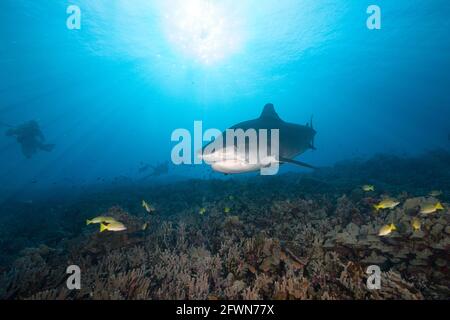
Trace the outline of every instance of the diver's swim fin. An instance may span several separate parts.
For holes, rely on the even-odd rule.
[[[280,162],[289,163],[304,167],[306,167],[311,169],[315,169],[317,168],[313,166],[303,162],[292,159],[280,157]]]

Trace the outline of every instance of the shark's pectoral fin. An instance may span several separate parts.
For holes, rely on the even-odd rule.
[[[313,166],[303,162],[292,159],[281,157],[280,158],[280,162],[289,163],[304,167],[306,167],[311,169],[315,169],[317,168]]]

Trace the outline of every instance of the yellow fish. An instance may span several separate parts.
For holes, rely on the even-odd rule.
[[[112,223],[116,221],[114,218],[105,216],[99,216],[90,220],[86,220],[86,225],[102,223]]]
[[[154,212],[155,210],[155,208],[149,204],[144,200],[142,200],[142,207],[149,213]]]
[[[375,189],[374,185],[363,185],[362,188],[363,191],[368,192],[370,191],[374,191]]]
[[[105,230],[117,232],[118,231],[123,231],[127,229],[123,223],[116,221],[115,221],[108,224],[106,224],[102,223],[100,226],[100,232],[104,232]]]
[[[228,213],[227,214],[232,210],[228,207],[225,207],[224,209],[224,213]]]
[[[380,228],[378,235],[380,236],[384,236],[388,235],[393,231],[397,230],[394,224],[392,223],[388,225],[386,225]]]
[[[443,194],[442,191],[438,190],[434,190],[430,192],[429,195],[429,196],[436,197],[437,197]]]
[[[396,207],[396,206],[401,203],[392,199],[384,199],[376,205],[374,205],[374,207],[377,211],[381,209],[392,209]]]
[[[444,208],[440,202],[434,203],[436,204],[430,203],[422,204],[421,207],[420,213],[424,214],[428,214],[436,212],[438,210],[443,210]]]
[[[200,215],[204,215],[206,212],[206,208],[201,208],[199,211]]]
[[[147,230],[147,229],[149,225],[149,223],[147,222],[143,224],[142,229],[143,231]]]
[[[416,217],[411,220],[411,225],[414,231],[419,231],[421,228],[421,223],[420,219],[419,219]]]

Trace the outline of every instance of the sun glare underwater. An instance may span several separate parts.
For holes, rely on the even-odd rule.
[[[350,1],[342,0],[178,0],[50,1],[6,0],[0,1],[0,251],[0,299],[449,299],[450,199],[450,3],[445,0]],[[76,265],[84,274],[75,291],[66,282],[68,265]],[[378,270],[382,288],[371,278],[369,270]]]

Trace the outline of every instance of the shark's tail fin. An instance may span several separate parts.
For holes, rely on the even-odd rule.
[[[313,125],[313,115],[311,115],[310,121],[311,122],[307,123],[307,126],[313,130],[315,132]],[[314,142],[314,136],[313,136],[309,146],[311,150],[316,150],[316,148]]]

